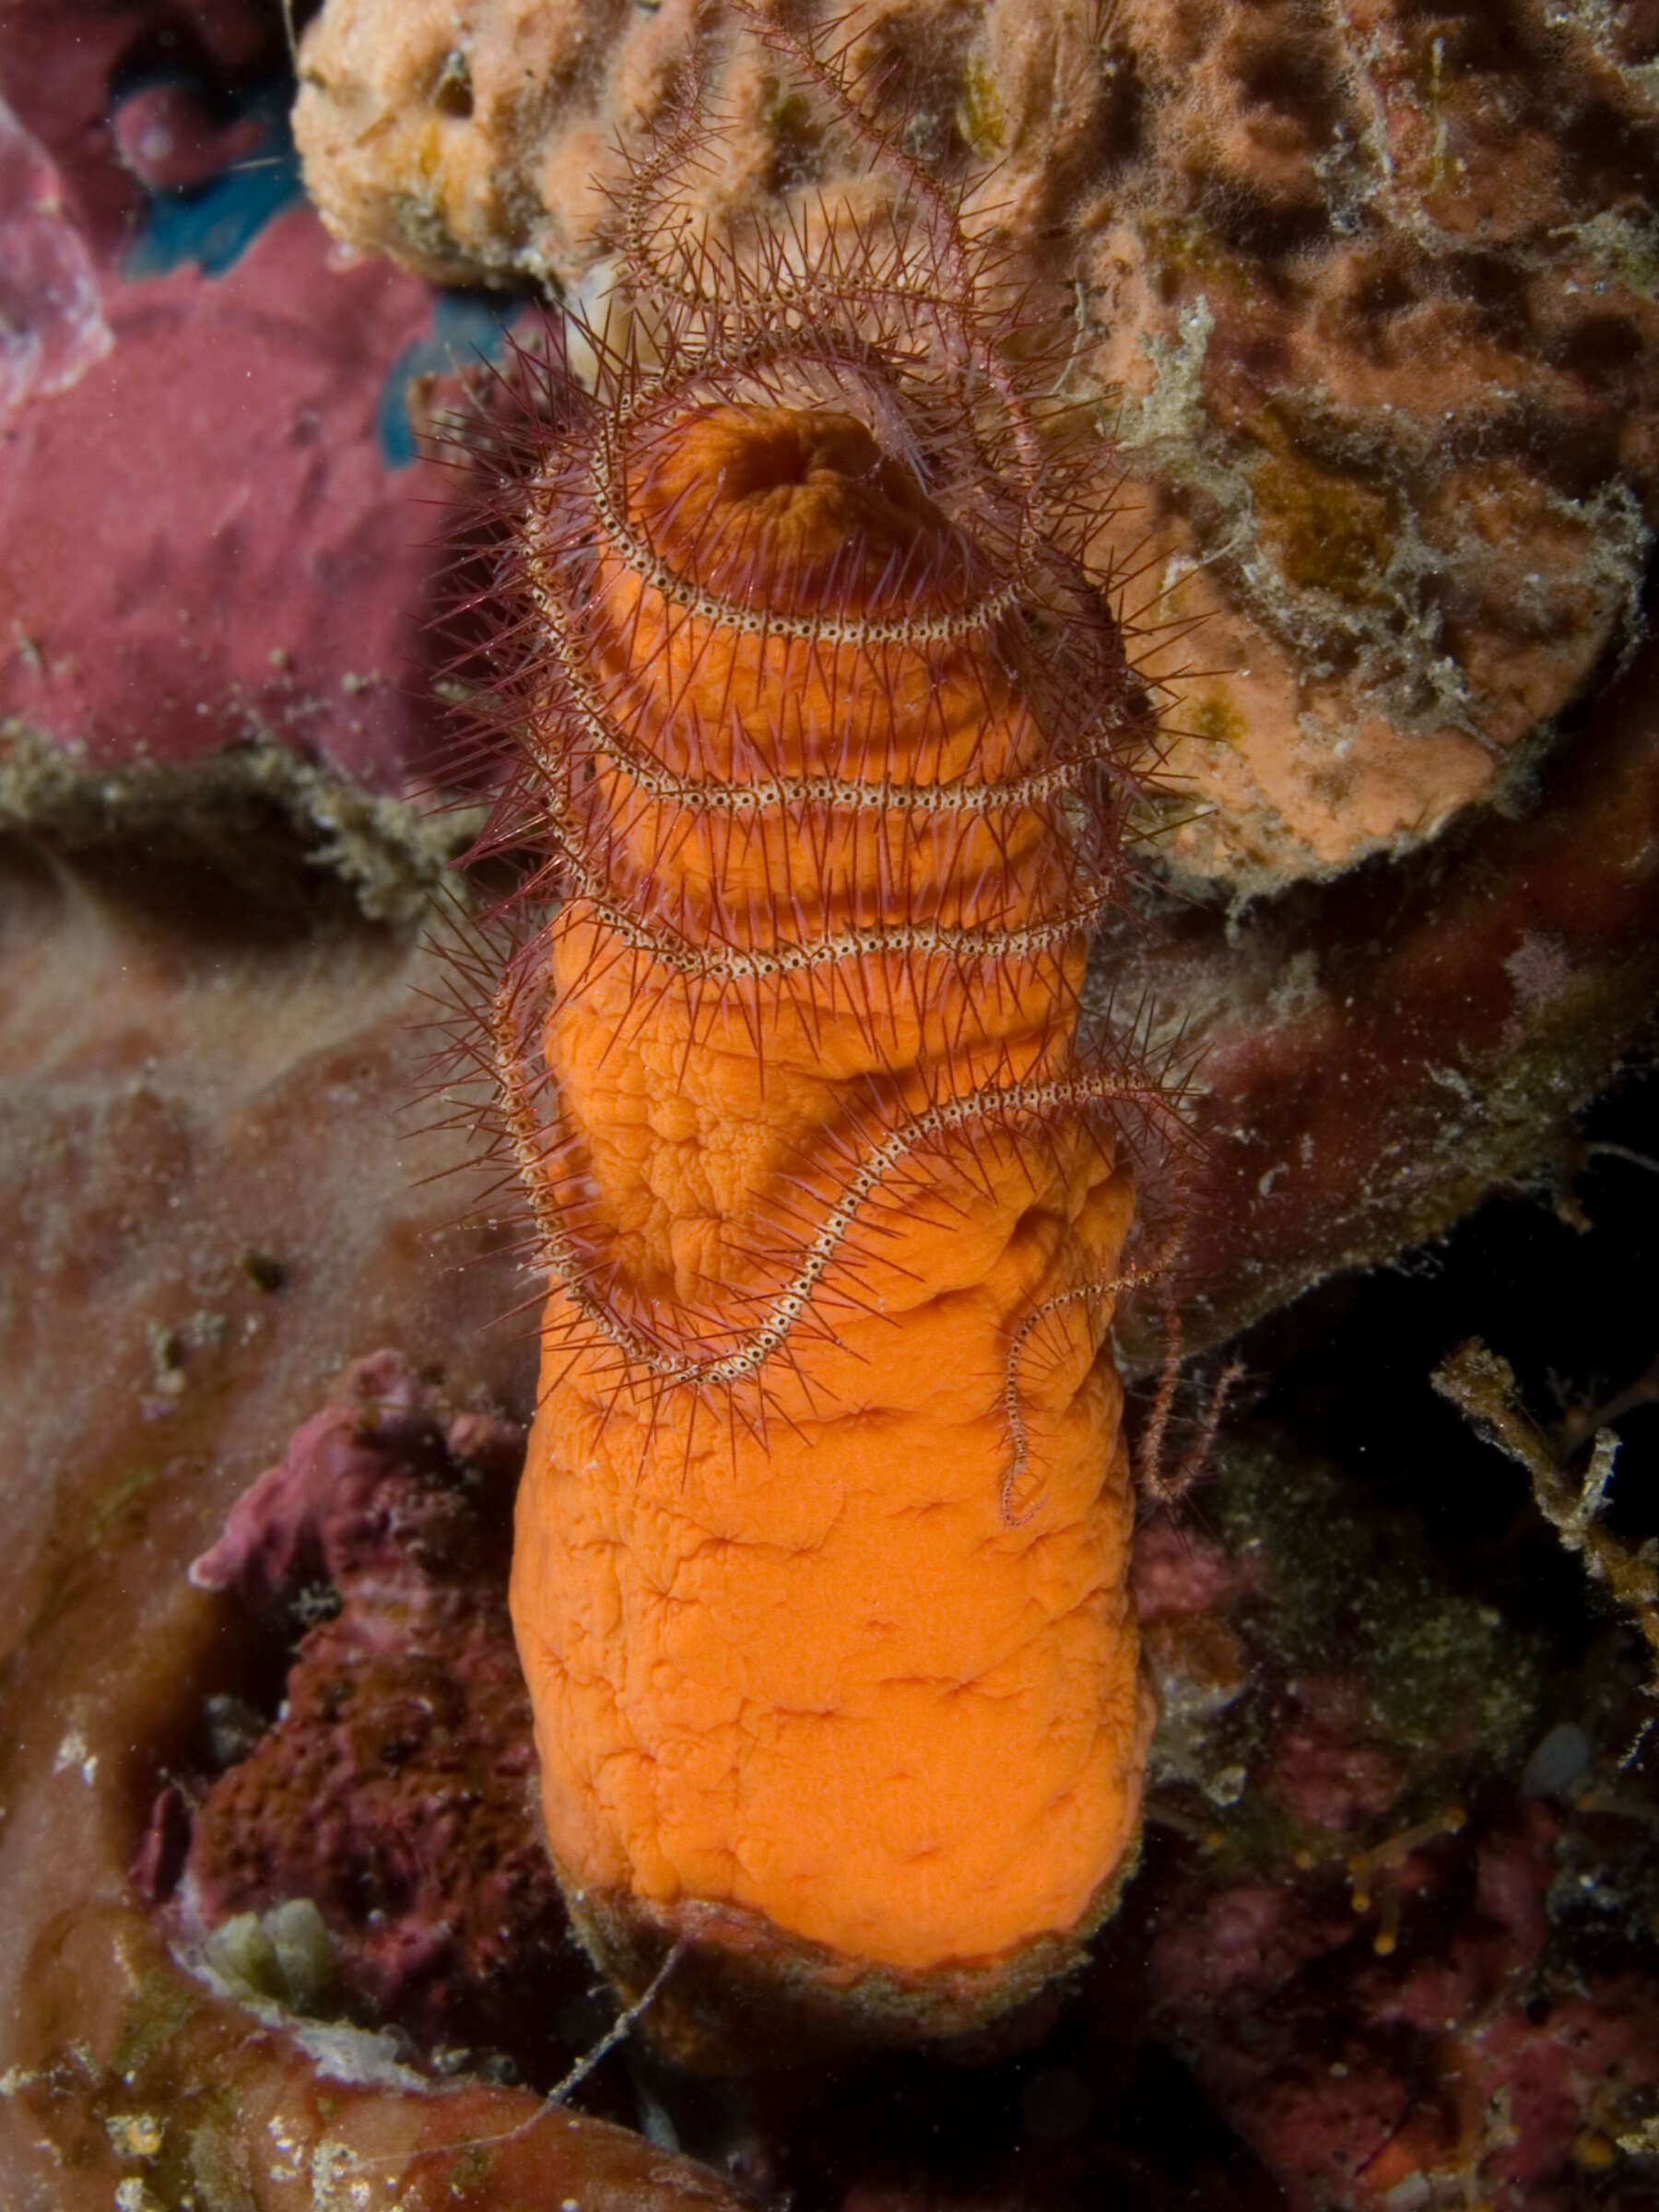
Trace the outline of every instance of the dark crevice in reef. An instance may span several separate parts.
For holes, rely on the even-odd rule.
[[[1490,1547],[1512,1521],[1525,1488],[1520,1473],[1472,1435],[1466,1421],[1429,1388],[1427,1377],[1464,1339],[1478,1335],[1517,1370],[1534,1418],[1546,1431],[1568,1422],[1582,1436],[1587,1412],[1649,1370],[1658,1351],[1653,1299],[1642,1290],[1659,1231],[1659,1030],[1637,1043],[1622,1078],[1564,1135],[1535,1187],[1507,1190],[1438,1241],[1370,1271],[1335,1277],[1246,1333],[1235,1346],[1252,1373],[1265,1378],[1254,1412],[1277,1443],[1331,1457],[1376,1488],[1379,1497],[1419,1509],[1440,1546]],[[1659,1389],[1650,1402],[1630,1407],[1619,1421],[1628,1456],[1613,1487],[1612,1514],[1631,1526],[1652,1510],[1652,1471],[1659,1462]]]
[[[0,724],[0,831],[69,857],[115,894],[155,912],[216,933],[303,930],[320,920],[353,917],[404,926],[425,917],[449,862],[468,841],[478,818],[459,809],[435,812],[345,781],[276,741],[253,741],[181,763],[138,761],[117,767],[94,766],[18,723]]]

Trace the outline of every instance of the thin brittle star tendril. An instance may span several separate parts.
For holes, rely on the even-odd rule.
[[[797,1270],[772,1295],[762,1320],[730,1351],[700,1359],[671,1347],[659,1333],[626,1317],[614,1296],[594,1288],[591,1265],[580,1252],[545,1176],[546,1136],[531,1105],[534,1086],[521,1051],[515,991],[504,984],[492,1005],[490,1025],[498,1077],[513,1142],[532,1202],[547,1271],[599,1336],[663,1382],[702,1389],[752,1378],[779,1353],[798,1325],[858,1215],[886,1178],[925,1140],[988,1122],[1040,1118],[1066,1107],[1078,1108],[1129,1098],[1145,1112],[1167,1114],[1167,1103],[1156,1093],[1107,1076],[1091,1074],[1038,1083],[990,1085],[921,1111],[867,1150],[806,1244]]]

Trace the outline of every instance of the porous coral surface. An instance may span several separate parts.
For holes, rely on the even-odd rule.
[[[1005,4],[864,10],[848,21],[855,56],[886,69],[885,118],[901,142],[961,184],[971,221],[1008,243],[1016,264],[1074,287],[1077,349],[1067,390],[1100,402],[1102,511],[1152,672],[1179,677],[1169,766],[1185,798],[1160,850],[1180,869],[1257,890],[1428,838],[1465,805],[1503,794],[1555,715],[1627,641],[1659,484],[1655,192],[1659,178],[1659,97],[1652,22],[1635,6],[1242,5],[1203,10],[1165,0],[1032,9]],[[445,281],[551,282],[598,307],[625,156],[661,114],[677,62],[698,41],[731,124],[711,159],[694,218],[827,201],[870,214],[874,186],[728,15],[713,26],[686,0],[647,11],[520,0],[331,0],[306,39],[296,124],[311,191],[337,233]]]

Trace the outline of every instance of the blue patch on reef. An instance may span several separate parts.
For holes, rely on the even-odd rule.
[[[209,278],[221,276],[236,263],[267,222],[303,195],[300,164],[288,127],[287,98],[281,90],[263,93],[243,112],[259,118],[265,128],[257,147],[215,177],[185,189],[149,192],[142,227],[124,257],[123,273],[128,279],[159,278],[194,261]]]
[[[418,377],[456,374],[475,365],[500,358],[507,333],[522,310],[522,300],[473,288],[441,290],[434,298],[430,333],[406,345],[388,368],[377,408],[376,424],[381,453],[388,469],[409,466],[417,458],[418,447],[409,407],[410,386]]]

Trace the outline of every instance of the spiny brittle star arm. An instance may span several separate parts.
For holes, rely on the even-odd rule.
[[[626,1316],[613,1295],[599,1290],[547,1183],[545,1135],[531,1107],[532,1086],[520,1048],[514,989],[504,984],[491,1004],[491,1040],[509,1131],[528,1189],[547,1270],[586,1321],[615,1348],[664,1380],[700,1388],[728,1384],[755,1376],[786,1345],[865,1205],[898,1165],[926,1139],[1001,1117],[1040,1119],[1053,1111],[1127,1099],[1150,1117],[1175,1119],[1159,1094],[1102,1072],[1032,1084],[989,1085],[914,1113],[898,1129],[865,1151],[807,1244],[796,1271],[773,1293],[759,1322],[727,1352],[698,1359],[672,1347],[658,1332]]]
[[[1097,766],[1112,766],[1114,734],[1107,714],[1097,717],[1091,744],[1061,763],[1003,781],[974,782],[963,777],[938,783],[911,784],[891,780],[858,781],[828,776],[776,777],[745,782],[681,777],[628,742],[613,723],[584,665],[585,656],[572,631],[563,598],[540,573],[533,573],[532,593],[568,687],[570,709],[595,753],[603,753],[648,795],[698,812],[737,812],[779,807],[827,806],[883,813],[981,813],[1019,809],[1078,788],[1081,776]],[[532,732],[527,742],[549,779],[561,770],[562,744],[548,751]]]

